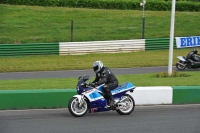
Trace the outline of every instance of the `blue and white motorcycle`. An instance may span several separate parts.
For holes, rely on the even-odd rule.
[[[133,98],[130,94],[127,94],[127,92],[133,92],[135,88],[135,87],[132,83],[128,82],[125,83],[120,85],[115,89],[111,91],[112,94],[115,101],[115,102],[114,106],[107,106],[107,102],[105,98],[103,97],[103,93],[102,89],[104,84],[101,85],[94,88],[95,87],[90,86],[87,82],[90,78],[90,76],[86,75],[79,77],[77,87],[77,91],[78,95],[74,95],[70,100],[68,104],[68,108],[70,113],[74,116],[79,117],[83,116],[88,112],[90,113],[107,111],[112,110],[114,110],[121,115],[128,115],[132,113],[135,107],[135,102]]]

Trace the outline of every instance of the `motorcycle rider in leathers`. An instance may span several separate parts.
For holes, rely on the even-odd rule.
[[[102,62],[100,61],[95,61],[93,65],[94,73],[95,71],[96,75],[95,80],[91,83],[92,84],[90,85],[94,87],[99,85],[104,84],[103,89],[104,96],[107,101],[108,106],[113,106],[113,105],[115,102],[111,93],[111,90],[117,88],[118,86],[118,81],[116,77],[113,73],[108,67],[104,66]]]
[[[194,65],[194,62],[199,62],[199,61],[195,59],[195,55],[199,55],[198,52],[198,50],[196,48],[194,49],[189,53],[188,54],[186,57],[186,61],[187,60],[192,64],[190,65]]]

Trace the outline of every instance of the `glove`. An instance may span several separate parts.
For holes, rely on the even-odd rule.
[[[95,87],[96,86],[95,83],[89,83],[90,86]]]

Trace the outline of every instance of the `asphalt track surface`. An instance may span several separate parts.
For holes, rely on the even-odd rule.
[[[114,111],[105,112],[88,114],[82,117],[73,117],[68,111],[68,109],[58,109],[48,110],[50,109],[42,110],[31,110],[9,111],[0,111],[0,133],[200,133],[200,104],[194,105],[165,105],[143,106],[136,106],[132,114],[123,116],[118,114]]]
[[[4,73],[0,73],[0,80],[7,80],[26,79],[43,78],[69,78],[78,77],[86,74],[91,76],[91,77],[95,76],[95,72],[94,74],[93,70],[66,70],[64,71],[48,71],[30,72],[14,72]],[[150,73],[159,72],[168,72],[168,67],[166,66],[163,66],[159,67],[148,67],[130,68],[113,68],[112,71],[117,75],[134,74]],[[187,71],[197,71],[200,69],[192,69],[190,70],[184,70]],[[176,71],[178,71],[175,67],[171,68]]]

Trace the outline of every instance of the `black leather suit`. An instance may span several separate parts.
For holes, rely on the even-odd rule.
[[[108,67],[104,66],[100,71],[99,73],[96,73],[96,76],[95,80],[91,83],[95,83],[95,85],[100,85],[104,83],[105,83],[104,87],[103,88],[104,93],[104,97],[110,100],[112,99],[112,95],[110,91],[110,90],[114,89],[118,87],[118,81],[116,77],[113,73]]]
[[[191,63],[193,63],[193,61],[196,62],[198,62],[198,60],[195,60],[194,56],[195,58],[195,54],[194,51],[192,51],[186,56],[186,60],[187,60]],[[198,54],[197,53],[197,55],[198,55]]]

